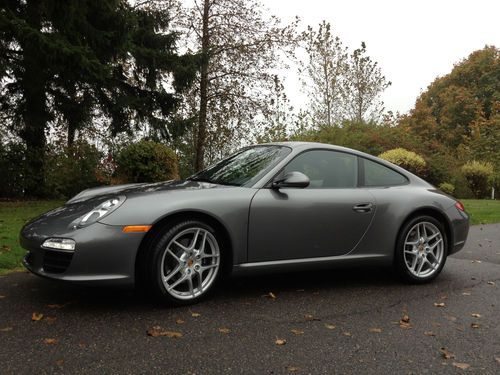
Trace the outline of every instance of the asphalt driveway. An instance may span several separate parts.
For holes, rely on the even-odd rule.
[[[385,270],[358,270],[328,271],[235,279],[217,291],[210,300],[188,308],[161,308],[131,291],[111,289],[90,289],[55,283],[22,272],[0,277],[0,374],[49,373],[170,373],[174,374],[247,373],[263,374],[378,373],[451,373],[462,372],[500,374],[500,224],[472,227],[466,248],[449,259],[441,276],[432,284],[421,286],[401,285]]]

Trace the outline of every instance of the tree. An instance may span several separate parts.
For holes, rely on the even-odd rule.
[[[205,164],[224,155],[253,137],[254,129],[259,123],[273,108],[271,101],[275,84],[276,68],[281,66],[281,54],[287,54],[294,49],[296,23],[284,27],[275,16],[267,16],[259,0],[193,0],[193,6],[184,9],[184,18],[180,25],[186,36],[184,46],[193,52],[200,54],[202,59],[196,83],[188,95],[187,101],[190,105],[182,107],[183,117],[197,119],[194,128],[187,135],[187,139],[181,144],[191,147],[192,153],[188,148],[186,153],[194,155],[193,166],[195,170],[201,170]]]
[[[319,26],[317,31],[308,25],[307,31],[302,34],[305,50],[307,53],[307,61],[301,72],[307,76],[301,80],[309,99],[309,103],[311,123],[315,126],[331,126],[339,124],[342,120],[342,94],[343,82],[348,54],[340,39],[332,34],[331,25],[324,20]]]
[[[463,163],[470,159],[483,160],[492,163],[497,174],[500,168],[500,50],[493,46],[488,46],[472,53],[465,59],[456,64],[450,73],[434,80],[418,98],[414,107],[401,123],[409,128],[412,135],[419,136],[426,149],[434,152],[436,144],[440,144],[443,153],[447,154]]]
[[[132,130],[144,126],[160,133],[167,139],[170,135],[171,113],[181,100],[179,94],[193,81],[197,59],[191,55],[178,56],[176,48],[177,34],[167,31],[170,19],[167,12],[157,7],[158,1],[151,1],[132,7],[124,0],[85,0],[74,2],[59,0],[2,0],[0,15],[0,56],[1,92],[0,107],[10,126],[25,141],[30,180],[26,187],[26,195],[42,196],[44,181],[44,157],[47,130],[54,120],[62,121],[68,134],[68,143],[73,144],[76,132],[92,122],[95,117],[108,124],[112,134]]]
[[[366,44],[362,42],[361,47],[355,50],[349,57],[346,72],[343,81],[343,87],[342,92],[344,105],[345,117],[353,121],[360,122],[365,121],[376,120],[381,116],[384,109],[380,96],[385,89],[391,84],[382,73],[378,63],[373,61],[366,53]]]

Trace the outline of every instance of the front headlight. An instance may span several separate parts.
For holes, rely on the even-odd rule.
[[[104,202],[83,216],[75,222],[75,227],[82,227],[87,226],[96,222],[104,217],[108,215],[119,207],[126,200],[125,196],[120,196],[108,200]]]

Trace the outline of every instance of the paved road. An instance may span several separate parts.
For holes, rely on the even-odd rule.
[[[237,279],[217,291],[211,300],[189,308],[160,308],[129,291],[87,289],[50,282],[25,273],[11,274],[0,279],[0,374],[37,373],[170,373],[174,374],[247,373],[265,374],[382,373],[500,373],[500,224],[472,227],[467,247],[461,252],[450,258],[441,277],[429,286],[409,286],[398,283],[385,270],[359,270],[295,274]],[[154,326],[183,334],[180,338],[150,337],[145,332]],[[401,327],[400,320],[406,314],[409,318],[409,328]],[[40,321],[32,321],[32,312],[45,314]],[[286,345],[276,345],[276,339],[286,340]],[[274,293],[275,299],[262,296],[270,292]]]

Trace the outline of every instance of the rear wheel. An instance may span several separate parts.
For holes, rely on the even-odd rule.
[[[149,256],[148,265],[150,277],[150,286],[154,293],[161,301],[176,305],[185,305],[197,302],[206,296],[219,278],[221,262],[221,248],[222,242],[218,239],[218,235],[212,227],[203,222],[195,220],[188,220],[177,224],[169,229],[152,243]]]
[[[400,233],[398,238],[395,259],[395,267],[397,272],[404,281],[415,283],[424,283],[432,280],[438,276],[444,266],[447,256],[447,239],[445,230],[441,222],[430,216],[419,216],[412,219],[405,224]]]

